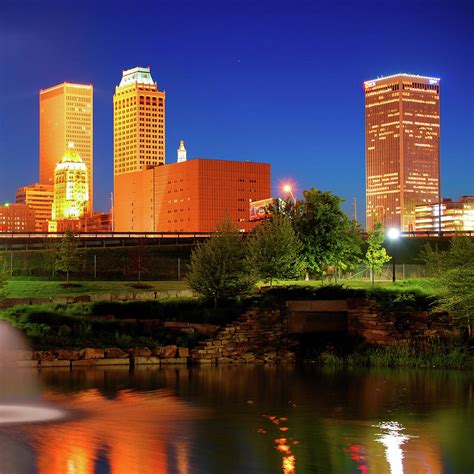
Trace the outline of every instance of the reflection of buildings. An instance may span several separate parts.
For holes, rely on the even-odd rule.
[[[91,211],[93,207],[93,85],[74,84],[66,82],[40,91],[40,184],[54,185],[54,171],[57,164],[61,159],[69,143],[73,142],[78,153],[86,165],[89,177],[88,192],[89,197],[88,210]]]
[[[51,220],[53,199],[53,185],[48,185],[36,183],[31,185],[21,187],[16,190],[16,202],[19,203],[25,204],[35,211],[35,230],[40,233],[49,220]]]
[[[0,205],[0,232],[35,232],[35,211],[26,205],[17,203],[5,203]]]
[[[199,158],[162,166],[151,167],[135,172],[115,176],[114,227],[116,231],[177,232],[213,232],[227,215],[238,230],[251,230],[256,223],[249,222],[249,201],[264,199],[270,195],[270,164],[203,159]]]
[[[462,196],[458,202],[454,202],[450,199],[443,199],[440,207],[439,203],[420,205],[416,206],[415,211],[416,218],[415,225],[415,231],[439,231],[439,211],[441,207],[441,231],[449,232],[464,231],[474,231],[474,196]]]
[[[439,79],[407,74],[396,75],[365,82],[366,140],[366,196],[367,228],[371,229],[376,219],[382,221],[386,227],[395,227],[403,231],[415,230],[415,205],[434,203],[439,199],[439,184],[440,94]]]
[[[115,399],[107,399],[94,389],[72,396],[65,397],[61,396],[54,397],[56,402],[76,410],[85,412],[85,417],[55,425],[39,426],[32,429],[31,435],[38,446],[38,474],[62,474],[71,472],[77,474],[93,474],[96,460],[99,456],[107,457],[111,474],[164,474],[170,472],[181,474],[188,474],[192,472],[189,459],[189,421],[199,416],[198,411],[179,401],[168,393],[160,395],[156,391],[152,394],[124,391],[120,392]]]

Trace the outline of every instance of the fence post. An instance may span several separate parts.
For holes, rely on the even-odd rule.
[[[404,281],[405,277],[405,263],[403,263],[402,266],[402,278]]]
[[[10,277],[14,276],[13,275],[13,253],[11,250],[10,255]]]
[[[94,259],[94,280],[96,279],[97,275],[97,258],[96,254],[93,255]]]
[[[179,256],[177,261],[178,277],[178,281],[182,280],[181,279],[181,265],[180,258]]]

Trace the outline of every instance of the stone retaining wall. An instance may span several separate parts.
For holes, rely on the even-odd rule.
[[[190,290],[186,289],[184,290],[152,291],[117,293],[113,293],[71,296],[59,296],[39,298],[5,298],[2,302],[0,307],[7,308],[19,305],[50,304],[48,303],[61,304],[65,304],[84,303],[100,301],[120,301],[143,300],[149,300],[165,298],[186,297],[193,297],[194,293]]]
[[[403,312],[383,311],[375,301],[363,298],[348,300],[348,330],[349,334],[360,337],[369,343],[382,346],[412,342],[427,342],[438,339],[457,339],[460,335],[459,330],[455,326],[451,318],[445,313],[434,313],[427,311],[409,311]]]
[[[291,362],[295,361],[295,355],[291,349],[295,344],[294,340],[288,337],[287,330],[287,319],[285,311],[277,309],[268,310],[255,308],[246,312],[235,322],[229,324],[220,329],[214,338],[200,342],[198,348],[191,350],[191,362],[199,364],[253,363],[268,363]]]
[[[128,351],[124,351],[119,348],[108,348],[104,349],[90,348],[86,348],[79,350],[65,350],[63,349],[51,351],[14,351],[10,353],[7,360],[3,361],[3,365],[27,368],[67,367],[67,368],[99,366],[114,366],[118,365],[125,366],[147,365],[152,364],[158,365],[181,364],[187,364],[190,353],[188,348],[171,345],[152,349],[146,347],[129,349]]]

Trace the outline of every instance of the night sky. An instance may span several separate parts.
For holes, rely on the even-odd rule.
[[[276,196],[280,183],[291,177],[299,191],[312,187],[330,191],[348,200],[344,208],[351,214],[352,198],[357,195],[359,217],[363,222],[365,211],[365,153],[363,81],[400,72],[441,77],[441,140],[442,196],[456,198],[463,194],[474,194],[474,1],[287,1],[180,1],[110,2],[105,0],[68,2],[3,0],[0,15],[0,201],[14,201],[16,187],[38,181],[39,90],[64,81],[94,84],[94,165],[96,210],[107,210],[112,186],[113,158],[113,121],[112,98],[123,69],[149,65],[160,90],[166,90],[167,163],[175,162],[180,137],[185,140],[189,157],[271,162],[273,191]]]

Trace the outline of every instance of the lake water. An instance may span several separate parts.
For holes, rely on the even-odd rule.
[[[73,370],[49,369],[36,373],[41,387],[38,397],[69,412],[67,420],[47,424],[5,425],[0,428],[0,473],[82,474],[103,473],[123,474],[260,473],[474,473],[474,378],[472,373],[452,371],[369,370],[323,370],[311,365],[290,366],[232,366],[193,368],[159,368],[145,367],[132,372],[119,368]]]

